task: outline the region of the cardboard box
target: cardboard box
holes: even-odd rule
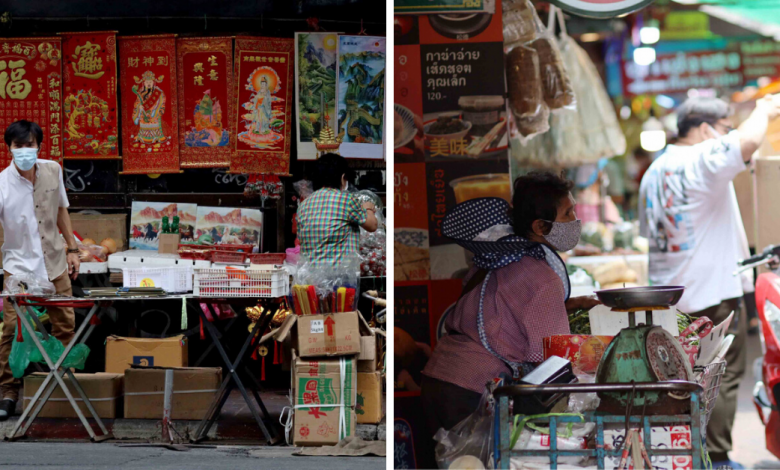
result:
[[[599,363],[608,345],[614,337],[610,336],[571,335],[554,335],[543,339],[543,351],[545,360],[552,356],[557,356],[569,360],[577,373],[582,373],[595,374]]]
[[[299,316],[297,323],[298,346],[296,349],[300,357],[346,356],[361,354],[361,335],[359,325],[359,312],[344,312],[327,315],[309,315]]]
[[[292,387],[294,405],[324,405],[315,407],[296,408],[293,417],[293,446],[310,446],[335,445],[341,440],[339,436],[340,417],[343,412],[345,419],[341,438],[355,435],[356,419],[355,408],[357,384],[356,361],[354,357],[307,359],[298,357],[297,352],[293,351]],[[326,406],[341,404],[343,395],[343,406]],[[343,376],[341,362],[344,361]]]
[[[172,420],[202,420],[208,411],[222,382],[222,368],[174,368],[172,411]],[[163,415],[165,384],[165,374],[166,368],[133,368],[125,371],[125,418],[132,419],[162,419]]]
[[[117,251],[123,251],[128,245],[127,241],[128,233],[127,214],[106,214],[94,215],[90,214],[70,213],[73,231],[77,233],[84,238],[91,238],[99,244],[104,239],[108,237],[112,238],[117,241]]]
[[[118,406],[121,400],[123,374],[105,373],[88,374],[76,373],[76,378],[89,398],[92,405],[100,418],[105,419],[113,419],[119,417]],[[58,384],[51,396],[40,412],[39,417],[48,418],[77,418],[78,416]],[[24,388],[23,405],[25,410],[42,384],[47,374],[43,373],[34,373],[24,378]],[[88,418],[93,418],[76,391],[71,385],[70,379],[66,376],[64,382],[77,402],[82,413]]]
[[[780,157],[767,157],[755,161],[754,186],[755,184],[756,198],[755,202],[757,212],[754,212],[754,219],[757,225],[755,247],[760,252],[765,247],[771,244],[780,244],[780,201],[776,196],[777,188],[780,184]]]
[[[167,338],[132,338],[120,337],[112,335],[106,339],[106,372],[123,374],[133,365],[149,367],[188,367],[188,352],[187,339],[183,335]]]
[[[168,233],[164,234],[159,235],[158,253],[163,254],[178,254],[178,248],[181,238],[180,234],[175,234]]]
[[[733,181],[738,204],[747,238],[749,246],[754,247],[755,243],[755,229],[753,180],[751,170],[749,169],[737,175]]]
[[[382,419],[384,415],[383,406],[383,391],[381,373],[377,372],[371,373],[357,373],[357,394],[355,410],[358,424],[378,424]]]
[[[368,323],[362,315],[358,311],[360,338],[360,352],[357,358],[357,368],[358,372],[373,372],[377,370],[377,364],[379,356],[378,352],[378,346],[376,330],[370,327]]]

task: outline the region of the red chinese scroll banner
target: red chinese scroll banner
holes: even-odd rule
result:
[[[235,118],[238,133],[235,152],[230,167],[231,173],[257,173],[289,176],[290,160],[290,134],[292,102],[292,91],[294,87],[294,41],[290,39],[280,39],[240,37],[236,39],[235,58],[237,75],[236,110]]]
[[[155,174],[179,172],[178,101],[176,86],[176,48],[175,35],[160,35],[156,36],[135,36],[119,38],[122,122],[123,174]]]
[[[5,131],[13,122],[24,119],[35,122],[40,125],[44,133],[44,139],[39,154],[39,158],[61,161],[62,154],[61,73],[61,38],[0,38],[0,130]],[[7,167],[13,158],[4,144],[0,150],[0,169]]]
[[[236,132],[235,121],[231,118],[234,114],[234,93],[232,45],[232,38],[179,38],[177,42],[178,86],[179,97],[180,161],[183,168],[212,168],[229,167],[235,146]]]
[[[119,159],[118,138],[119,133],[117,105],[117,74],[116,31],[107,32],[61,33],[63,44],[63,153],[64,159]]]

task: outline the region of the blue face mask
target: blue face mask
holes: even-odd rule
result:
[[[34,148],[21,148],[17,149],[12,149],[11,151],[13,155],[14,161],[18,168],[22,171],[27,171],[33,168],[37,160],[38,149]]]

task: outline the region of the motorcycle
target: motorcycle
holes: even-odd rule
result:
[[[762,351],[762,357],[757,358],[753,365],[753,371],[756,381],[753,393],[754,404],[765,428],[766,449],[780,459],[780,388],[780,275],[773,271],[759,275],[757,280],[755,294],[759,320]],[[771,245],[763,250],[763,252],[740,262],[737,273],[770,263],[774,267],[780,263],[780,246]]]

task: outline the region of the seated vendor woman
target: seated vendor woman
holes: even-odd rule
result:
[[[423,372],[421,396],[429,430],[433,436],[440,427],[448,430],[475,411],[488,382],[501,376],[519,378],[543,360],[543,337],[570,333],[567,311],[582,308],[589,309],[600,303],[592,298],[582,297],[569,299],[570,286],[565,265],[557,253],[573,249],[580,239],[581,225],[575,213],[575,201],[570,193],[573,183],[551,173],[534,172],[515,180],[512,208],[503,199],[489,198],[471,200],[458,205],[444,218],[443,227],[445,235],[473,253],[475,266],[467,275],[462,296],[445,322],[447,333],[438,343]]]

